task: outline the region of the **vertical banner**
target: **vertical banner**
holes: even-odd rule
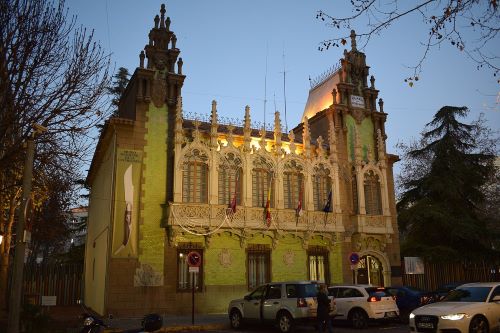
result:
[[[115,181],[115,199],[114,222],[112,256],[120,258],[137,257],[138,231],[139,195],[140,191],[140,180],[142,161],[142,152],[133,150],[118,149],[117,154]]]

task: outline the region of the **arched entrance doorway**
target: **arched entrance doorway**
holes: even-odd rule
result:
[[[383,266],[381,262],[377,257],[370,255],[366,255],[361,257],[356,270],[353,270],[353,282],[359,284],[370,284],[380,286],[384,286]]]

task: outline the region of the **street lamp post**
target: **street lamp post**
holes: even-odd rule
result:
[[[8,333],[19,333],[19,328],[20,307],[22,295],[24,262],[26,246],[25,233],[26,212],[25,207],[28,203],[31,193],[34,157],[35,149],[35,139],[36,135],[44,132],[48,129],[40,125],[36,124],[32,133],[27,140],[27,151],[23,175],[22,198],[22,202],[21,209],[18,210],[18,222],[16,228],[15,255],[13,264],[12,287],[9,302]]]

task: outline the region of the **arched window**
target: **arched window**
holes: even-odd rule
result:
[[[289,209],[296,209],[299,201],[299,197],[303,198],[304,178],[302,173],[303,169],[302,166],[295,161],[291,160],[285,165],[283,175],[283,182],[284,204],[284,208]]]
[[[253,161],[252,176],[252,207],[265,207],[269,193],[269,189],[271,189],[271,193],[270,206],[274,208],[274,191],[272,190],[274,187],[274,181],[272,164],[263,157],[258,157]]]
[[[366,211],[367,215],[382,215],[381,191],[379,178],[377,174],[371,170],[365,174],[364,181],[365,203]]]
[[[207,155],[196,148],[185,155],[185,160],[183,166],[182,198],[183,202],[194,203],[208,203],[208,167],[207,163],[208,159]]]
[[[322,164],[314,168],[313,183],[313,192],[314,208],[317,212],[323,210],[328,199],[332,184],[330,176],[330,172],[327,168],[326,170]]]
[[[218,173],[218,200],[219,204],[230,204],[236,195],[236,204],[241,206],[242,180],[242,162],[240,158],[233,153],[228,153],[222,161]]]
[[[351,182],[352,202],[353,213],[355,214],[359,214],[358,194],[357,183],[356,171],[354,167],[352,170]]]

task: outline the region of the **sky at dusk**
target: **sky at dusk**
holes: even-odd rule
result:
[[[148,33],[154,25],[154,16],[159,13],[161,2],[166,4],[167,14],[172,20],[170,28],[177,35],[177,44],[184,62],[183,74],[187,75],[182,92],[184,112],[209,114],[213,98],[218,101],[218,115],[243,120],[245,105],[250,105],[252,121],[262,122],[264,118],[264,104],[267,56],[267,85],[266,122],[272,122],[275,106],[280,113],[284,126],[284,111],[283,70],[286,70],[286,104],[288,129],[295,127],[302,117],[310,86],[309,77],[314,78],[338,63],[343,54],[343,48],[333,48],[322,52],[318,51],[319,43],[339,33],[315,18],[317,11],[321,9],[328,13],[337,15],[350,14],[350,1],[333,0],[329,1],[261,0],[246,1],[232,0],[176,0],[172,1],[130,0],[66,0],[70,13],[78,16],[78,23],[95,30],[95,37],[111,55],[114,68],[125,67],[132,73],[139,64],[139,54],[148,41]],[[455,48],[448,44],[431,51],[416,85],[411,88],[402,81],[413,73],[406,67],[416,64],[423,51],[419,43],[425,40],[427,33],[416,16],[411,20],[398,22],[379,36],[375,36],[364,49],[371,75],[375,75],[375,86],[384,102],[384,112],[388,113],[386,128],[388,136],[387,148],[390,153],[398,153],[394,145],[400,141],[405,142],[418,137],[424,126],[443,105],[466,106],[471,110],[469,120],[476,119],[480,113],[484,113],[488,126],[500,131],[499,83],[489,70],[476,70],[476,65]],[[500,41],[492,44],[491,53],[500,54]],[[361,31],[364,27],[360,25],[355,29]],[[349,42],[344,48],[350,48]]]

